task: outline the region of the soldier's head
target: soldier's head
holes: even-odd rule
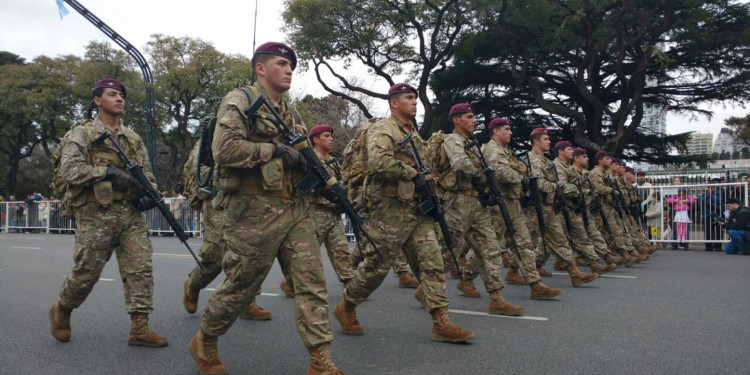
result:
[[[625,166],[624,171],[624,176],[626,180],[626,182],[631,183],[629,184],[635,183],[636,179],[635,175],[635,171],[632,167]]]
[[[329,153],[333,148],[334,143],[333,132],[333,128],[329,125],[324,124],[320,124],[313,127],[310,131],[310,137],[309,137],[315,148],[325,154]]]
[[[123,114],[124,112],[126,93],[126,89],[123,83],[117,80],[110,78],[97,81],[92,88],[92,92],[93,100],[98,109],[98,113],[104,113],[113,116],[118,116]]]
[[[417,104],[418,94],[416,89],[411,85],[404,83],[399,83],[392,85],[388,92],[388,100],[391,113],[402,120],[415,118],[417,111]]]
[[[573,159],[573,152],[574,148],[572,143],[568,141],[559,141],[555,144],[554,148],[556,156],[562,160],[568,162]]]
[[[450,108],[449,115],[455,132],[464,136],[467,137],[474,131],[476,120],[476,110],[470,103],[459,103],[454,105]]]
[[[545,128],[534,128],[530,134],[530,141],[533,149],[540,151],[544,153],[550,150],[551,143],[550,139],[550,135],[549,131]]]
[[[589,158],[586,149],[580,148],[575,148],[573,151],[573,163],[578,167],[584,169],[588,168],[589,162]]]
[[[274,42],[267,42],[258,47],[255,51],[252,60],[253,72],[256,76],[260,84],[269,91],[280,94],[289,90],[291,86],[292,75],[297,63],[296,53],[292,48],[282,43]]]
[[[596,160],[598,165],[605,169],[607,169],[611,166],[612,162],[612,158],[610,153],[606,151],[599,151],[595,154],[595,158]]]
[[[490,133],[491,138],[502,145],[506,146],[511,143],[512,132],[511,123],[510,119],[506,118],[493,118],[490,122],[487,128]]]

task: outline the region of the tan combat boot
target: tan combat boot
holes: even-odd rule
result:
[[[602,265],[597,261],[593,261],[587,265],[591,268],[592,273],[602,274],[608,272],[613,269],[613,268],[608,265],[604,266]]]
[[[240,314],[239,318],[241,319],[264,320],[268,320],[272,319],[272,315],[270,311],[266,311],[259,306],[255,302],[249,304],[247,308]]]
[[[539,299],[547,299],[555,297],[561,294],[561,289],[557,288],[551,288],[547,286],[540,281],[538,281],[530,285],[531,289],[531,298],[536,300]]]
[[[589,274],[580,272],[576,266],[573,264],[568,267],[567,270],[570,276],[572,284],[575,288],[581,285],[592,281],[598,278],[598,274],[594,273]]]
[[[184,286],[183,304],[186,311],[191,314],[195,313],[197,311],[197,307],[199,296],[199,291],[194,290],[190,285],[190,281],[189,279],[185,281]]]
[[[346,292],[343,293],[342,300],[337,305],[334,310],[334,314],[345,333],[351,335],[363,335],[363,327],[358,321],[356,314],[356,305],[353,304],[347,301],[346,296]]]
[[[294,292],[291,287],[289,287],[286,281],[286,279],[283,279],[280,285],[280,288],[284,294],[287,298],[294,298]]]
[[[472,280],[466,281],[463,280],[458,282],[457,287],[463,294],[465,296],[473,298],[480,298],[481,296],[480,292],[475,288],[474,284]]]
[[[553,265],[553,270],[558,271],[566,271],[566,267],[562,265],[562,264],[559,259],[556,259]]]
[[[510,266],[510,258],[508,253],[507,252],[503,252],[501,255],[503,266],[505,268],[509,268]]]
[[[456,343],[465,342],[474,339],[474,333],[468,330],[464,330],[458,327],[450,321],[447,307],[443,307],[432,310],[431,314],[433,322],[433,326],[431,336],[431,341]]]
[[[574,259],[576,263],[577,266],[586,266],[586,264],[584,260],[579,256],[576,256]]]
[[[425,308],[426,308],[425,301],[424,293],[421,284],[417,289],[414,294],[414,298],[418,301],[419,301],[421,305]]]
[[[490,293],[490,298],[488,310],[488,313],[494,315],[517,316],[521,316],[525,311],[523,307],[515,305],[506,300],[503,296],[502,289],[499,289]]]
[[[189,345],[189,351],[195,361],[200,373],[206,375],[220,375],[226,373],[226,368],[219,358],[217,346],[218,336],[209,336],[204,333],[201,328],[191,341]]]
[[[545,277],[552,277],[552,276],[551,272],[548,271],[542,267],[537,267],[537,272],[538,272],[540,276]]]
[[[412,273],[407,271],[400,274],[399,273],[398,284],[399,288],[416,288],[419,286],[419,282],[412,274]]]
[[[307,375],[344,375],[344,373],[337,367],[333,361],[331,353],[330,343],[325,343],[312,348],[308,348],[308,351],[310,359],[310,363],[307,371]]]
[[[131,328],[129,335],[128,345],[136,346],[157,347],[164,347],[168,345],[168,341],[166,337],[160,336],[151,330],[148,325],[148,315],[140,313],[131,313]]]
[[[505,281],[510,284],[522,285],[526,285],[528,284],[524,278],[519,274],[518,270],[518,266],[512,265],[511,265],[508,271],[505,276]]]
[[[616,269],[622,262],[622,258],[617,259],[613,256],[610,254],[605,254],[603,259],[604,259],[606,263],[610,266],[612,270]]]
[[[53,304],[49,312],[51,327],[51,333],[54,338],[62,342],[66,342],[70,340],[71,335],[70,318],[73,309],[64,306],[58,301]]]
[[[631,257],[635,259],[635,263],[641,263],[641,262],[646,259],[640,255],[636,250],[630,250],[628,252]]]
[[[648,254],[651,254],[655,252],[658,248],[659,247],[651,243],[648,248]]]

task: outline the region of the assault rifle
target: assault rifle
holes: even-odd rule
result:
[[[545,237],[546,231],[546,227],[544,219],[544,213],[540,199],[540,194],[538,184],[538,176],[534,175],[530,160],[530,151],[525,154],[525,158],[524,162],[526,166],[529,176],[529,195],[528,197],[529,203],[534,205],[541,238],[544,251],[547,252],[547,245]]]
[[[244,112],[248,118],[257,119],[262,119],[272,122],[287,143],[294,147],[302,156],[306,162],[308,170],[307,174],[299,181],[295,185],[296,190],[305,195],[314,189],[322,191],[327,190],[331,194],[322,194],[335,205],[337,211],[345,213],[351,221],[356,236],[363,235],[383,260],[383,256],[368,233],[362,227],[364,220],[348,199],[345,188],[336,178],[330,175],[313,150],[307,143],[307,138],[289,128],[265,96],[261,93]],[[271,113],[271,118],[264,114],[258,113],[258,109],[263,105]]]
[[[548,170],[552,172],[555,179],[556,186],[555,197],[555,211],[558,212],[563,211],[564,220],[566,224],[566,229],[570,235],[572,229],[571,222],[570,214],[569,210],[565,201],[563,185],[560,182],[559,176],[557,172],[556,166],[554,163],[550,163]]]
[[[506,204],[501,192],[495,176],[495,172],[487,163],[484,155],[479,144],[479,139],[475,139],[463,147],[464,149],[479,158],[480,166],[485,176],[491,197],[491,205],[498,205],[510,239],[514,250],[518,259],[522,259],[514,236],[515,230]],[[476,152],[471,149],[476,147]]]
[[[604,174],[605,180],[610,186],[613,190],[613,195],[612,206],[616,211],[620,219],[623,223],[623,230],[627,235],[631,235],[630,234],[625,223],[626,217],[624,216],[622,211],[626,209],[622,200],[621,192],[619,188],[616,184],[611,178],[609,174]]]
[[[571,182],[577,186],[578,190],[578,196],[576,199],[576,204],[574,210],[575,213],[581,214],[584,222],[585,227],[588,228],[589,223],[588,210],[586,203],[585,196],[580,179],[579,177],[575,177]]]
[[[397,144],[405,149],[407,153],[411,154],[415,161],[418,171],[418,176],[425,180],[425,184],[422,185],[421,192],[427,197],[417,207],[420,213],[425,216],[432,217],[438,224],[449,252],[459,273],[459,278],[463,279],[454,249],[454,245],[452,237],[445,218],[445,208],[440,202],[435,191],[432,179],[427,179],[427,176],[432,172],[423,164],[417,148],[411,134],[409,134]],[[407,143],[411,145],[412,150],[409,150],[406,146]]]
[[[590,192],[593,198],[592,208],[592,212],[598,212],[607,231],[611,233],[608,220],[604,212],[603,207],[596,191],[588,176],[584,181],[589,186]]]
[[[130,201],[130,204],[139,211],[144,211],[149,209],[155,207],[159,210],[181,242],[185,245],[199,267],[203,270],[204,267],[187,242],[188,237],[170,210],[162,200],[162,196],[153,186],[143,172],[142,166],[130,160],[124,152],[110,132],[107,131],[93,141],[94,146],[101,144],[106,148],[115,153],[124,165],[126,169],[138,183],[138,190],[141,195]],[[105,140],[109,140],[114,148],[111,148],[104,144]]]

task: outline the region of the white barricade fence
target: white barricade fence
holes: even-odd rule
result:
[[[0,202],[0,231],[8,233],[29,232],[58,233],[75,233],[75,221],[71,219],[65,219],[60,216],[60,201],[13,201],[11,202]],[[164,202],[179,224],[187,234],[197,238],[202,236],[201,214],[192,209],[184,198],[165,198]],[[173,233],[171,228],[158,209],[142,212],[151,235],[164,235]]]
[[[678,244],[703,243],[729,243],[729,238],[724,230],[715,223],[717,219],[726,220],[730,214],[726,207],[726,201],[730,198],[739,198],[747,207],[748,197],[748,183],[711,183],[709,184],[667,185],[646,187],[638,186],[639,195],[649,197],[641,205],[643,213],[641,220],[650,239],[655,243],[669,243],[674,246]]]

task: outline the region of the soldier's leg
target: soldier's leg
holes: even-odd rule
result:
[[[410,234],[404,246],[404,252],[406,256],[416,260],[420,270],[420,288],[424,294],[424,302],[425,308],[429,311],[440,308],[449,306],[446,290],[446,279],[443,271],[444,266],[437,238],[432,225],[432,220],[427,218],[421,218]]]
[[[588,219],[588,225],[586,228],[586,232],[594,247],[594,249],[599,257],[603,259],[605,255],[609,254],[609,248],[605,239],[602,233],[599,229],[596,222],[597,222],[596,218],[593,213],[589,212]]]
[[[393,262],[392,267],[393,272],[398,275],[407,272],[409,272],[409,267],[406,259],[403,253],[404,252],[401,253],[396,255]]]
[[[523,209],[526,219],[527,227],[532,243],[532,247],[534,254],[538,272],[544,271],[547,277],[551,276],[550,273],[542,268],[549,258],[549,249],[546,249],[546,240],[543,239],[541,235],[541,231],[536,213],[535,207],[530,206]]]
[[[570,228],[569,237],[576,251],[581,257],[586,264],[598,261],[599,257],[596,253],[586,231],[581,215],[578,215],[571,212],[570,217]]]
[[[223,256],[222,248],[218,243],[210,242],[205,239],[199,251],[201,263],[204,267],[203,271],[200,267],[195,266],[189,275],[189,286],[196,291],[198,291],[208,286],[222,271],[221,264]]]
[[[329,258],[339,281],[346,284],[354,275],[354,268],[351,264],[350,259],[351,257],[345,236],[345,229],[342,221],[335,214],[329,214],[329,223],[323,227],[326,228],[323,239]]]
[[[524,278],[527,283],[532,284],[541,280],[541,279],[536,267],[536,258],[526,217],[520,204],[517,200],[509,201],[507,205],[511,220],[513,224],[515,232],[514,238],[517,246],[518,254],[514,251],[511,251],[511,263],[517,265],[521,270]],[[520,259],[517,255],[520,254]]]
[[[136,212],[129,216],[128,222],[123,223],[124,228],[121,233],[119,239],[120,245],[115,250],[124,290],[126,310],[130,314],[137,313],[150,314],[153,310],[153,290],[154,286],[152,261],[153,249],[148,234],[144,218],[141,214]]]

